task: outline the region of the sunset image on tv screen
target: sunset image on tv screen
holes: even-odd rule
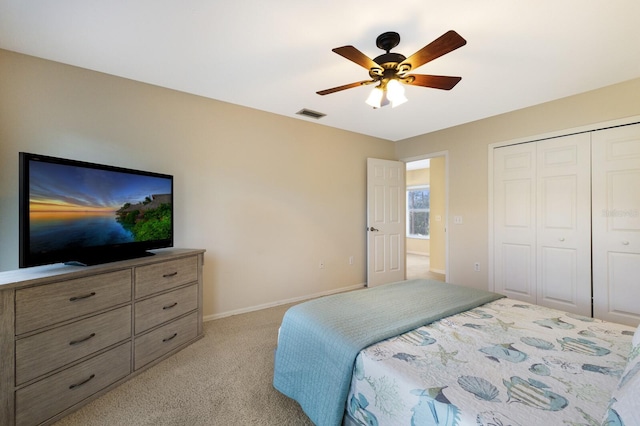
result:
[[[29,176],[30,245],[32,254],[70,248],[98,246],[167,239],[171,239],[172,208],[171,179],[123,172],[34,161],[30,163]]]

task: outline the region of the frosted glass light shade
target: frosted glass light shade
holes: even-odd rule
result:
[[[393,79],[388,82],[387,87],[387,96],[393,108],[404,103],[408,100],[404,95],[405,89],[399,81]]]
[[[374,108],[380,108],[381,104],[382,98],[384,94],[383,90],[377,87],[371,91],[371,92],[368,98],[367,97],[366,103]]]

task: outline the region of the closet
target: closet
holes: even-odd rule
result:
[[[492,220],[492,280],[493,290],[513,298],[586,316],[634,325],[640,323],[640,123],[492,148],[492,166],[490,216]]]

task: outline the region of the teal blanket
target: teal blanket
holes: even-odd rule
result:
[[[286,312],[281,325],[274,367],[274,387],[282,393],[297,401],[308,416],[317,426],[335,426],[341,423],[351,379],[353,364],[358,353],[371,344],[403,333],[447,316],[465,311],[504,296],[486,291],[428,280],[409,280],[372,288],[326,296],[294,306]]]

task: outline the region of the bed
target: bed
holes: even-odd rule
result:
[[[540,425],[640,425],[640,411],[635,406],[640,399],[640,332],[629,326],[596,320],[506,298],[494,293],[428,280],[410,280],[316,299],[291,307],[285,315],[280,329],[274,364],[274,388],[297,401],[315,425]]]

